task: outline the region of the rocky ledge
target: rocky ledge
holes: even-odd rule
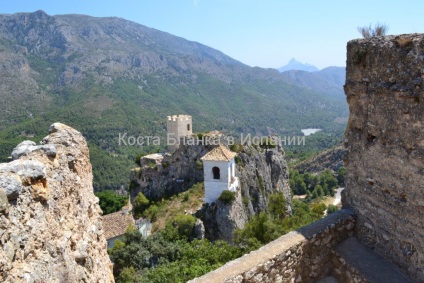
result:
[[[100,218],[101,211],[98,204],[98,199],[93,194],[91,165],[89,161],[89,153],[86,141],[79,132],[63,124],[55,123],[50,127],[48,136],[38,145],[30,141],[25,141],[18,145],[12,153],[13,162],[0,164],[0,282],[114,282],[111,263],[107,253],[107,243],[103,233]]]

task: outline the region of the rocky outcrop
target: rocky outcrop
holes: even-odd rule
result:
[[[289,175],[288,165],[285,159],[285,155],[284,150],[280,147],[265,149],[260,147],[250,146],[245,146],[238,154],[236,161],[237,165],[236,169],[236,173],[239,178],[242,196],[247,207],[250,215],[263,211],[268,207],[268,195],[277,192],[283,192],[286,198],[287,209],[290,214],[291,206],[290,188],[288,183]]]
[[[288,213],[291,213],[291,204],[290,189],[288,183],[288,169],[283,149],[279,147],[266,149],[260,147],[250,146],[239,146],[236,158],[236,175],[239,179],[240,187],[235,193],[236,199],[230,204],[224,203],[219,200],[211,205],[205,207],[205,214],[204,221],[206,237],[211,240],[223,239],[232,243],[234,231],[238,228],[242,228],[247,221],[249,216],[267,210],[269,194],[281,192],[286,196],[286,205]]]
[[[65,125],[57,123],[51,126],[48,136],[44,138],[40,145],[27,141],[18,145],[12,153],[13,161],[0,165],[0,282],[114,282],[111,263],[106,250],[107,244],[103,234],[100,218],[101,211],[98,204],[98,199],[93,195],[92,172],[87,144],[85,140],[79,132]]]
[[[283,192],[286,198],[288,213],[291,209],[290,189],[288,183],[288,168],[282,148],[278,147],[268,149],[252,146],[237,146],[238,153],[236,157],[236,175],[239,179],[240,187],[236,194],[236,200],[230,204],[218,201],[211,205],[204,206],[198,214],[205,225],[205,237],[212,240],[223,239],[231,242],[234,230],[243,227],[250,215],[266,210],[268,203],[268,198],[271,193]],[[132,200],[140,191],[150,199],[159,200],[189,189],[196,183],[203,182],[203,165],[200,159],[214,147],[209,145],[182,145],[171,155],[166,153],[161,160],[148,157],[142,159],[140,168],[133,169],[131,176],[131,194]]]
[[[204,211],[203,221],[205,226],[205,237],[210,240],[224,240],[230,243],[233,243],[234,231],[239,228],[243,228],[248,219],[248,214],[243,202],[240,188],[235,193],[235,200],[230,203],[225,203],[219,200],[211,204],[206,204],[203,209]]]
[[[352,208],[358,216],[356,228],[357,238],[381,255],[395,263],[406,273],[419,282],[424,282],[424,230],[422,218],[424,211],[424,54],[424,34],[419,34],[379,37],[348,42],[347,65],[347,78],[345,89],[350,110],[350,116],[346,134],[346,142],[347,150],[345,163],[347,171],[346,186],[343,197],[344,206]]]
[[[211,148],[210,146],[194,145],[187,146],[181,146],[172,154],[164,154],[162,159],[153,160],[149,158],[142,158],[140,167],[132,170],[130,178],[131,180],[131,199],[135,198],[140,191],[149,199],[157,201],[187,190],[197,183],[203,181],[203,165],[200,157],[206,154]]]

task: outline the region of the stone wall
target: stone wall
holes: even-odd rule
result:
[[[217,282],[225,282],[229,283],[242,282],[255,282],[259,283],[270,282],[313,282],[332,273],[333,267],[333,255],[332,251],[335,246],[342,241],[353,234],[355,221],[352,212],[348,210],[340,210],[310,225],[293,232],[287,234],[251,253],[228,263],[222,267],[203,276],[190,281],[191,283],[204,282],[212,283]]]
[[[424,208],[424,34],[412,34],[407,35],[380,37],[350,41],[347,47],[347,75],[345,89],[350,110],[350,117],[346,132],[347,156],[345,162],[347,171],[346,186],[343,197],[344,206],[353,209],[357,215],[356,235],[364,243],[386,258],[395,263],[407,274],[418,281],[424,282],[424,226],[423,222]]]
[[[98,204],[99,199],[94,196],[92,182],[92,169],[89,159],[89,153],[86,141],[78,131],[57,122],[51,126],[49,134],[39,146],[29,140],[20,144],[12,151],[13,162],[0,164],[0,282],[96,282],[103,283],[114,282],[111,263],[106,250],[107,246],[100,219],[101,210]]]

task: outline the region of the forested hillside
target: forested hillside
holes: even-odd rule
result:
[[[80,15],[50,16],[41,11],[28,14],[0,15],[0,106],[0,160],[5,161],[15,145],[25,139],[39,141],[48,133],[44,130],[54,122],[60,121],[78,129],[89,141],[91,158],[94,170],[94,183],[96,190],[113,189],[127,185],[129,168],[133,166],[133,158],[142,151],[149,151],[153,149],[118,145],[119,134],[165,136],[165,119],[167,115],[183,113],[193,115],[194,131],[222,130],[229,134],[249,133],[260,134],[300,135],[300,128],[317,127],[330,135],[341,136],[348,112],[344,96],[331,96],[298,85],[288,81],[276,70],[249,67],[212,48],[118,18],[96,18]]]

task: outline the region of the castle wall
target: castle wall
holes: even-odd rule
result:
[[[424,34],[419,34],[379,37],[350,41],[347,47],[347,73],[345,89],[350,110],[350,117],[346,132],[347,157],[344,164],[347,170],[346,187],[343,196],[344,206],[353,209],[357,215],[356,235],[364,243],[375,250],[379,254],[395,263],[406,273],[418,281],[424,282],[424,119]]]
[[[340,210],[310,225],[289,233],[251,253],[230,262],[220,268],[188,282],[193,283],[207,282],[210,283],[220,283],[224,282],[228,283],[255,282],[259,283],[266,282],[315,282],[331,273],[333,266],[334,259],[333,248],[339,243],[353,234],[353,230],[355,221],[351,211],[345,210]],[[350,277],[351,281],[344,282],[353,282],[353,278],[358,280],[354,282],[366,282],[356,275]],[[348,266],[342,270],[350,270]]]

